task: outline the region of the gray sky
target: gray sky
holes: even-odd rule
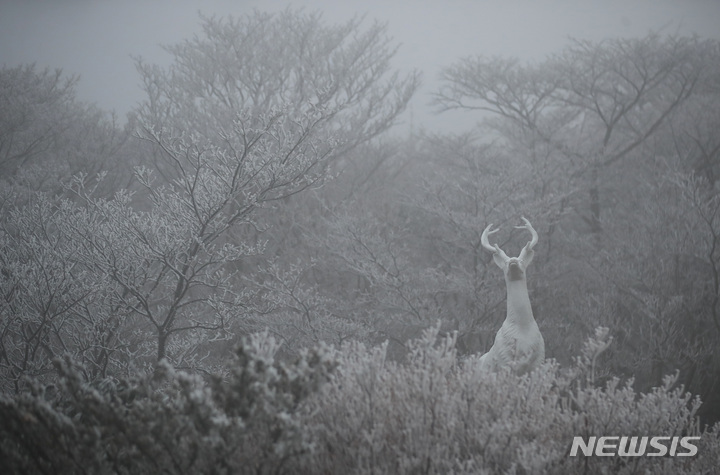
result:
[[[387,22],[389,33],[402,45],[395,64],[400,69],[418,68],[424,75],[424,86],[411,106],[413,125],[441,131],[458,131],[475,120],[462,113],[435,115],[428,112],[429,94],[437,89],[439,69],[465,56],[477,54],[511,56],[530,61],[539,60],[561,49],[570,37],[595,40],[621,36],[642,36],[653,30],[669,33],[691,34],[720,39],[720,0],[314,0],[195,0],[0,0],[0,65],[9,66],[34,62],[40,67],[62,68],[66,74],[79,74],[78,97],[108,110],[113,109],[122,117],[143,97],[132,56],[141,56],[147,61],[166,64],[169,58],[159,45],[177,43],[199,31],[198,10],[207,15],[240,15],[255,8],[274,11],[293,5],[323,11],[327,22],[341,22],[358,13]],[[409,123],[410,115],[406,113],[405,122]]]

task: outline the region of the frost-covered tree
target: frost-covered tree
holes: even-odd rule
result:
[[[213,315],[223,315],[230,307],[242,307],[228,276],[242,271],[243,257],[260,252],[262,231],[274,223],[258,212],[322,182],[330,162],[348,150],[390,128],[418,85],[415,73],[401,80],[388,64],[395,51],[383,25],[375,24],[366,29],[359,19],[338,26],[326,25],[319,15],[287,10],[276,14],[253,13],[239,18],[202,18],[203,35],[167,48],[174,62],[166,69],[137,62],[148,97],[139,110],[140,136],[154,146],[159,182],[142,177],[154,207],[183,230],[185,245],[177,254],[181,260],[159,274],[173,283],[164,294],[170,296],[165,315],[152,324],[158,328],[158,358],[166,354],[164,342],[172,327],[188,327],[183,321],[202,318],[205,312],[196,308],[191,311],[179,303],[185,299],[201,305],[206,299],[204,292],[224,295],[223,312],[213,309]],[[222,290],[198,277],[197,270],[206,275],[222,267],[229,272]]]
[[[103,376],[116,369],[112,363],[116,340],[111,336],[119,315],[114,319],[109,315],[113,310],[103,305],[106,280],[90,272],[77,263],[78,243],[69,235],[67,226],[75,221],[68,205],[59,207],[43,194],[33,201],[11,211],[4,217],[0,240],[2,251],[0,255],[0,291],[3,297],[0,301],[0,388],[17,392],[22,388],[23,377],[40,377],[53,372],[51,360],[67,352],[87,367],[89,377]]]
[[[35,190],[40,189],[57,192],[61,189],[60,182],[79,172],[110,171],[118,182],[129,177],[129,168],[118,157],[129,135],[129,129],[120,129],[113,114],[108,114],[91,105],[84,104],[76,99],[74,92],[79,78],[64,76],[62,70],[39,70],[33,65],[22,65],[15,67],[3,67],[0,71],[0,107],[3,111],[0,123],[0,186],[5,189],[11,182],[23,189]]]
[[[475,57],[463,59],[443,71],[445,83],[434,99],[441,110],[458,109],[491,113],[496,130],[510,142],[515,141],[533,149],[532,159],[549,162],[544,167],[562,168],[587,195],[578,209],[590,232],[599,233],[602,227],[603,193],[609,192],[605,184],[617,163],[626,161],[646,143],[694,93],[701,91],[715,72],[718,45],[714,41],[683,37],[662,37],[655,33],[642,38],[614,39],[601,42],[575,41],[560,53],[535,64],[523,65],[512,59]]]
[[[3,297],[0,302],[0,388],[20,391],[24,377],[46,375],[53,372],[51,359],[67,351],[84,364],[90,377],[101,377],[117,370],[117,330],[122,312],[107,300],[108,282],[104,276],[95,275],[77,262],[78,242],[68,232],[68,226],[75,223],[71,203],[54,198],[64,192],[63,186],[76,172],[92,173],[105,169],[110,183],[101,193],[109,196],[130,177],[130,165],[120,158],[129,135],[129,128],[119,129],[113,116],[75,99],[76,77],[63,77],[62,71],[39,70],[33,65],[0,69],[0,101],[3,111],[0,121],[0,290]]]
[[[192,135],[194,140],[206,140],[223,147],[242,152],[238,146],[227,142],[226,135],[234,133],[252,143],[252,128],[259,127],[271,116],[282,125],[281,134],[302,129],[306,135],[316,136],[321,124],[325,134],[338,142],[335,155],[377,136],[392,126],[419,85],[419,76],[415,72],[403,77],[391,68],[390,62],[397,48],[387,34],[385,25],[376,22],[367,27],[358,17],[340,25],[328,25],[319,13],[306,13],[301,10],[288,9],[274,14],[256,11],[239,17],[213,18],[202,17],[202,34],[184,42],[165,47],[173,60],[168,68],[147,64],[138,58],[137,64],[147,96],[138,112],[144,128],[143,136],[162,146],[177,133]]]
[[[32,162],[35,157],[51,149],[62,134],[71,124],[73,117],[74,88],[77,82],[77,77],[63,77],[60,70],[51,71],[47,70],[37,71],[33,65],[10,68],[4,66],[0,72],[0,101],[3,112],[0,122],[0,164],[3,176],[13,175],[18,168]]]
[[[714,391],[700,375],[718,371],[712,349],[720,338],[711,313],[714,288],[710,247],[714,233],[707,224],[707,205],[716,193],[717,141],[713,131],[718,93],[718,41],[652,34],[641,38],[613,39],[599,42],[575,41],[556,55],[528,65],[511,59],[478,57],[462,59],[444,71],[445,84],[435,97],[439,109],[461,109],[484,114],[483,131],[489,134],[517,166],[510,173],[517,185],[507,200],[523,209],[543,210],[548,222],[540,242],[548,242],[535,304],[546,340],[558,359],[567,358],[581,335],[596,325],[609,326],[618,332],[613,353],[614,372],[637,375],[637,385],[644,389],[659,383],[661,376],[679,367],[683,384],[709,399],[703,410],[715,410]],[[702,200],[685,200],[673,177],[690,171],[702,176]]]
[[[302,321],[287,323],[268,317],[267,308],[275,309],[273,317],[294,318],[290,308],[304,308],[300,318],[311,319],[321,327],[334,320],[340,336],[353,331],[343,320],[317,310],[312,287],[289,291],[293,273],[264,262],[265,232],[274,225],[271,211],[305,190],[322,185],[330,162],[391,127],[419,83],[415,73],[402,80],[388,65],[395,51],[381,24],[366,27],[358,19],[339,26],[326,25],[318,15],[288,10],[272,15],[258,12],[235,19],[202,18],[204,36],[167,48],[175,60],[165,69],[138,61],[138,69],[146,86],[147,100],[138,107],[137,134],[146,154],[143,166],[136,168],[134,191],[121,189],[111,196],[103,190],[117,187],[113,174],[79,173],[65,188],[70,200],[35,195],[28,206],[14,204],[7,209],[15,221],[6,223],[1,236],[14,248],[2,251],[4,303],[4,369],[14,382],[23,374],[38,374],[50,369],[49,359],[67,351],[101,376],[133,365],[140,367],[166,358],[179,367],[212,368],[213,350],[227,340],[261,327],[301,329]]]

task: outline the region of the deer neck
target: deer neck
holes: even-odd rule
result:
[[[534,319],[529,298],[526,279],[518,280],[506,280],[507,294],[507,313],[506,320],[518,325],[528,325],[535,321]]]

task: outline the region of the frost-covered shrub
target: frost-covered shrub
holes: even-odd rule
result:
[[[703,473],[716,466],[720,447],[717,428],[711,432],[701,432],[695,415],[700,403],[680,388],[672,389],[676,377],[667,377],[663,385],[646,394],[636,394],[630,381],[624,384],[613,378],[600,388],[591,383],[597,358],[609,343],[608,332],[601,330],[589,341],[574,367],[563,369],[550,360],[530,374],[519,377],[510,372],[486,373],[478,367],[476,357],[457,364],[454,335],[437,339],[438,328],[433,328],[412,344],[408,363],[400,364],[385,360],[385,347],[367,349],[359,344],[348,344],[338,354],[339,368],[314,403],[315,411],[308,424],[318,439],[317,444],[325,454],[315,453],[313,470],[319,473],[644,473]],[[660,436],[701,435],[697,456],[677,459],[666,457],[569,457],[573,436],[602,436],[633,435]]]
[[[325,378],[332,365],[321,350],[306,352],[293,364],[284,364],[273,361],[277,345],[266,333],[253,336],[244,342],[226,377],[213,377],[208,384],[200,377],[180,372],[162,362],[153,377],[102,385],[94,387],[84,381],[81,369],[68,360],[57,361],[63,384],[57,397],[52,397],[36,384],[32,392],[12,398],[0,397],[0,457],[8,473],[189,473],[291,473],[295,458],[308,454],[312,446],[298,416],[298,406]]]
[[[702,430],[696,416],[700,401],[675,386],[676,376],[665,377],[664,384],[643,395],[634,390],[631,382],[608,379],[601,384],[594,381],[601,355],[609,343],[608,331],[599,330],[568,369],[550,360],[529,374],[519,377],[510,372],[488,373],[480,369],[475,358],[457,361],[454,335],[439,337],[438,327],[427,329],[422,337],[411,342],[407,361],[402,363],[386,358],[387,344],[372,349],[354,341],[334,350],[322,348],[304,352],[293,365],[276,360],[278,345],[266,332],[246,339],[223,377],[215,376],[205,380],[161,364],[153,377],[102,384],[87,384],[80,369],[68,360],[58,361],[62,382],[55,394],[35,383],[30,392],[11,398],[0,396],[0,459],[9,473],[284,473],[403,474],[428,473],[591,474],[618,473],[713,474],[720,461],[720,426]],[[573,437],[626,436],[696,436],[697,455],[688,457],[569,456]]]

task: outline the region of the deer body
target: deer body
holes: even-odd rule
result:
[[[533,248],[537,241],[537,234],[528,221],[524,218],[525,225],[519,227],[530,230],[533,238],[523,249],[519,257],[509,258],[497,245],[491,246],[488,241],[488,235],[498,230],[490,231],[492,225],[488,226],[484,231],[481,238],[482,245],[493,254],[493,261],[504,271],[507,294],[507,309],[506,318],[496,336],[492,348],[479,359],[482,367],[492,371],[498,370],[504,367],[510,367],[518,374],[523,374],[536,368],[544,359],[545,350],[544,341],[533,315],[527,288],[526,269],[532,260],[534,253]]]

